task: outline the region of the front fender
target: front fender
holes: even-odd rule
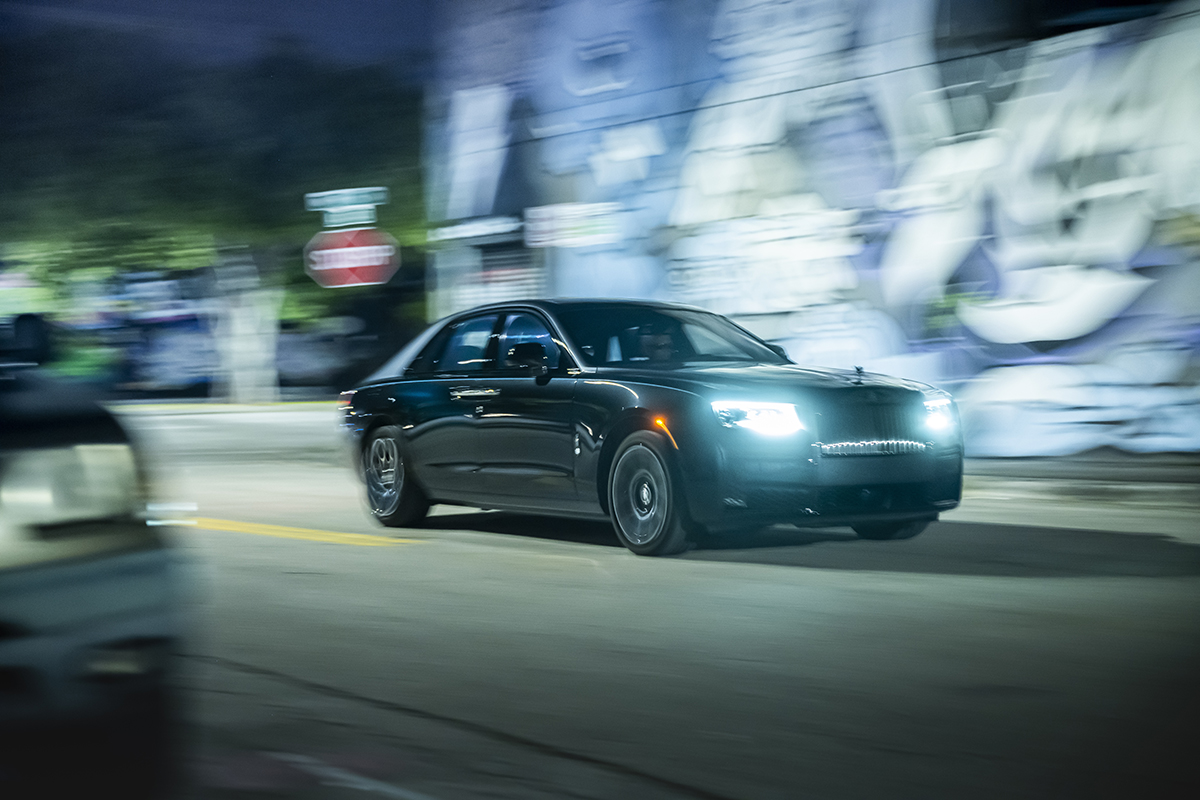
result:
[[[704,429],[712,426],[711,413],[706,402],[694,393],[679,389],[622,382],[583,380],[578,385],[576,395],[577,422],[580,445],[576,474],[580,496],[593,496],[600,510],[607,514],[608,480],[612,462],[621,443],[629,434],[639,430],[656,432],[662,436],[667,450],[672,454],[671,465],[689,517],[699,520],[707,515],[703,498],[710,497],[715,486],[716,449],[711,432]]]

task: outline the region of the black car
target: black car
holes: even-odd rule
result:
[[[48,326],[35,315],[21,315],[11,322],[0,320],[0,797],[158,797],[171,790],[178,765],[176,700],[169,674],[183,629],[183,612],[178,596],[180,565],[158,528],[146,524],[146,478],[140,458],[123,428],[88,389],[51,379],[38,368],[50,352]]]
[[[455,315],[431,326],[363,385],[343,395],[345,425],[354,439],[371,512],[385,526],[412,526],[423,518],[432,502],[611,520],[621,542],[633,552],[646,555],[679,552],[698,533],[722,534],[780,522],[808,526],[851,526],[863,539],[911,538],[960,500],[963,450],[956,408],[949,394],[925,384],[852,370],[811,369],[795,365],[778,349],[717,314],[682,306],[630,301],[541,300],[490,305]]]

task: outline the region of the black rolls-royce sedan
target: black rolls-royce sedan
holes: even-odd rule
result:
[[[721,316],[693,308],[648,302],[573,300],[541,300],[490,305],[460,313],[434,324],[355,391],[343,393],[344,424],[352,436],[372,515],[385,526],[417,525],[433,502],[611,520],[620,541],[636,554],[657,555],[679,552],[698,534],[727,534],[775,523],[851,527],[863,539],[911,538],[960,500],[963,450],[955,404],[947,393],[921,383],[853,370],[812,369],[793,364],[781,351]]]

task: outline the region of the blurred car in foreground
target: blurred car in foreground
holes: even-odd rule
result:
[[[143,474],[128,438],[114,418],[86,394],[41,376],[35,366],[45,355],[46,338],[37,320],[27,316],[0,328],[0,797],[57,797],[62,796],[153,797],[163,794],[173,771],[175,731],[172,698],[166,682],[170,655],[181,630],[174,598],[174,564],[156,528],[147,527]]]
[[[955,405],[947,393],[921,383],[862,372],[804,368],[791,363],[781,351],[720,316],[692,308],[655,303],[562,300],[490,305],[455,315],[432,326],[358,389],[343,394],[344,423],[354,439],[373,517],[389,527],[415,525],[435,502],[526,512],[610,519],[621,542],[636,554],[678,553],[695,535],[728,533],[778,522],[809,526],[851,526],[863,539],[911,538],[960,500],[963,450]]]

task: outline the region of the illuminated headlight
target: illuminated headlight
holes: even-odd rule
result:
[[[83,520],[109,518],[136,513],[142,501],[141,484],[133,452],[127,444],[86,444],[70,447],[26,450],[10,454],[0,465],[0,515],[17,525],[53,525]]]
[[[952,401],[948,395],[942,394],[930,396],[925,400],[926,418],[926,426],[930,429],[938,432],[948,430],[955,425]]]
[[[781,436],[793,434],[803,429],[794,405],[785,403],[739,401],[712,401],[711,406],[722,426],[745,428],[767,436]]]

